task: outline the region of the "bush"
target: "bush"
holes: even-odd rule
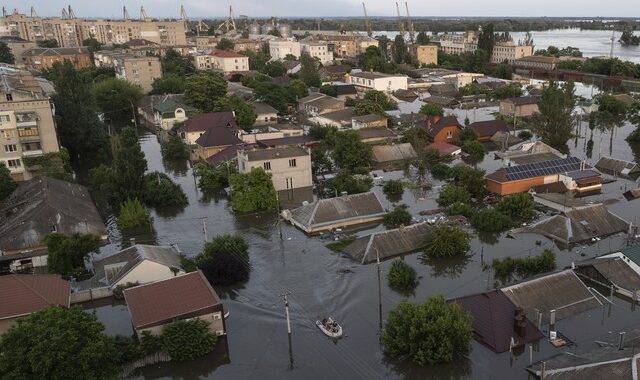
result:
[[[147,206],[152,207],[184,206],[188,204],[187,198],[180,185],[173,182],[166,174],[158,172],[151,172],[144,176],[146,190],[144,194],[144,202]]]
[[[48,269],[50,273],[56,273],[66,277],[70,276],[75,272],[85,270],[84,262],[90,252],[97,252],[100,246],[100,237],[89,234],[75,234],[68,236],[58,233],[50,233],[44,237],[44,242],[47,247],[48,255]]]
[[[494,233],[501,232],[509,228],[512,223],[511,219],[507,216],[501,213],[495,209],[489,208],[491,209],[483,209],[476,213],[475,217],[473,218],[472,222],[474,226],[478,231],[485,232],[490,232]]]
[[[483,158],[485,153],[484,146],[479,141],[475,140],[467,140],[462,142],[461,147],[463,152],[469,155],[472,160],[479,161]]]
[[[626,137],[626,140],[632,142],[640,142],[640,127],[638,127]]]
[[[411,293],[417,285],[417,275],[415,269],[403,261],[399,260],[394,261],[387,276],[388,283],[390,288],[403,295]]]
[[[424,250],[426,254],[430,257],[440,258],[456,256],[465,254],[470,248],[469,240],[470,240],[469,234],[459,227],[442,224],[435,227],[431,234],[426,240]]]
[[[386,181],[383,187],[383,191],[387,197],[391,200],[392,198],[397,200],[401,199],[404,190],[402,181],[398,180],[390,180]]]
[[[459,140],[463,142],[466,141],[477,141],[478,139],[478,135],[474,129],[473,128],[465,127],[460,131],[459,136]]]
[[[441,180],[445,180],[449,178],[451,174],[451,169],[448,165],[441,163],[436,163],[431,167],[430,171],[434,179]]]
[[[119,336],[119,335],[114,338],[114,342],[115,348],[117,352],[117,361],[119,365],[124,365],[141,358],[143,356],[143,352],[137,342],[132,338],[128,336]]]
[[[122,229],[126,229],[136,227],[148,225],[151,223],[150,211],[137,199],[128,199],[120,205],[120,210],[117,222],[119,227]]]
[[[342,171],[336,175],[333,179],[329,180],[327,184],[327,188],[334,189],[339,196],[342,192],[346,192],[349,194],[355,194],[367,192],[373,187],[373,180],[370,175],[364,175],[352,174]]]
[[[503,259],[494,259],[491,265],[494,270],[496,277],[504,279],[511,277],[514,272],[521,276],[529,276],[554,270],[556,266],[555,261],[555,253],[549,249],[545,249],[541,255],[532,257],[520,258],[515,258],[507,257]]]
[[[384,326],[382,341],[385,353],[395,359],[407,357],[413,362],[421,366],[447,362],[451,362],[458,357],[467,355],[470,351],[473,333],[471,316],[467,313],[456,303],[447,304],[443,296],[439,295],[429,298],[424,304],[418,304],[407,301],[403,301],[391,312]]]
[[[248,280],[250,271],[250,260],[248,252],[248,245],[243,238],[237,235],[221,235],[216,237],[211,241],[206,243],[201,253],[196,257],[195,261],[197,265],[203,272],[211,284],[227,286],[239,282],[243,282]]]
[[[17,186],[16,182],[12,178],[9,170],[4,163],[5,162],[0,162],[0,201],[4,199],[10,195]]]
[[[451,176],[455,184],[464,188],[471,194],[471,196],[477,199],[481,199],[486,193],[486,182],[484,178],[485,171],[481,169],[477,169],[463,164],[457,164],[451,170]]]
[[[467,190],[462,187],[454,185],[446,185],[441,191],[438,197],[437,201],[438,205],[442,207],[446,207],[455,203],[467,203],[471,202],[471,194]]]
[[[175,135],[170,135],[166,142],[162,142],[161,149],[162,157],[167,160],[189,159],[189,151],[186,145],[179,136]]]
[[[229,179],[231,187],[232,198],[230,204],[235,211],[246,212],[250,212],[266,210],[275,210],[278,206],[278,198],[271,179],[271,174],[266,172],[261,168],[252,168],[249,173],[232,174]]]
[[[533,135],[530,131],[526,130],[522,130],[524,131],[520,131],[517,136],[521,139],[527,141],[525,140],[530,140],[533,136]]]
[[[189,360],[204,356],[212,351],[215,347],[217,340],[216,335],[210,332],[208,323],[199,319],[177,321],[162,327],[162,339],[163,349],[176,361],[182,361]]]
[[[113,297],[120,300],[124,299],[124,290],[133,287],[140,285],[140,283],[136,281],[137,282],[128,282],[124,284],[120,284],[116,286],[113,290]]]
[[[408,207],[405,205],[400,205],[396,207],[395,206],[394,210],[386,214],[385,214],[383,222],[386,227],[390,229],[399,227],[403,225],[405,226],[411,224],[412,216],[407,210]]]
[[[535,206],[531,196],[525,193],[519,193],[504,197],[495,205],[495,209],[516,221],[523,221],[532,219],[535,215],[534,208]]]
[[[199,177],[198,184],[199,189],[204,193],[211,193],[225,188],[229,186],[229,175],[237,172],[235,166],[215,166],[199,163],[195,167],[195,174]]]
[[[471,218],[475,215],[477,211],[475,207],[467,203],[456,202],[447,207],[446,212],[447,215],[453,216],[457,215],[461,215],[467,218]]]

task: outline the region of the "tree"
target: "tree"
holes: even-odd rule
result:
[[[241,53],[249,58],[249,65],[250,69],[258,71],[263,72],[263,68],[270,59],[271,58],[268,51],[267,52],[259,51],[261,52],[247,51],[242,51]]]
[[[469,203],[471,200],[471,195],[465,188],[458,186],[449,184],[444,187],[441,191],[438,197],[437,202],[440,207],[446,207],[455,203]]]
[[[33,313],[27,317],[19,320],[17,325],[5,333],[0,340],[0,373],[4,379],[49,379],[53,380],[72,379],[100,379],[115,378],[117,374],[117,363],[118,353],[115,348],[113,340],[104,334],[104,327],[97,319],[95,314],[84,312],[81,307],[75,306],[68,309],[60,306],[52,306]]]
[[[161,59],[161,63],[163,75],[174,75],[183,78],[196,72],[196,69],[192,61],[189,57],[184,57],[177,51],[175,49],[169,48]]]
[[[189,320],[179,320],[163,326],[161,335],[162,341],[162,348],[171,356],[172,360],[179,361],[183,361],[190,360],[204,356],[211,352],[215,347],[217,340],[217,336],[210,331],[209,322],[196,318]]]
[[[427,103],[423,105],[422,105],[420,109],[420,113],[430,117],[436,116],[440,116],[440,117],[444,115],[444,111],[442,107],[440,105],[432,103]]]
[[[451,176],[453,180],[453,183],[466,189],[475,199],[480,199],[486,195],[486,183],[484,177],[485,171],[481,169],[477,169],[463,164],[457,164],[451,170]]]
[[[406,57],[408,54],[406,43],[403,36],[399,33],[394,40],[392,52],[393,52],[393,61],[397,64],[401,64],[406,62]]]
[[[337,97],[337,89],[335,85],[329,84],[325,84],[321,86],[319,90],[321,94],[322,93],[328,95],[328,96]]]
[[[327,187],[334,190],[334,194],[340,194],[345,191],[348,194],[355,194],[367,192],[373,187],[373,181],[370,175],[352,174],[346,171],[342,170],[333,178],[328,182]]]
[[[473,141],[478,140],[478,135],[476,131],[472,128],[464,127],[460,132],[458,137],[459,141]]]
[[[260,71],[265,74],[270,76],[271,77],[279,77],[285,75],[287,70],[283,63],[279,61],[270,61],[272,62],[267,62]]]
[[[284,58],[285,61],[296,61],[297,59],[297,57],[295,55],[291,54],[286,54],[286,56]]]
[[[131,128],[124,128],[115,141],[116,145],[116,151],[114,159],[113,172],[113,178],[116,194],[119,198],[118,203],[128,198],[143,199],[145,190],[144,174],[147,169],[147,162],[139,144],[135,130]]]
[[[93,53],[102,49],[103,45],[104,44],[100,43],[96,38],[91,37],[82,41],[82,46],[83,46],[87,47],[90,53]]]
[[[354,113],[359,116],[367,115],[372,114],[385,115],[384,108],[380,105],[374,102],[366,100],[358,102],[354,108]]]
[[[97,116],[95,98],[89,84],[79,74],[70,61],[62,63],[55,63],[51,70],[51,78],[56,90],[52,97],[55,105],[56,113],[57,134],[62,145],[68,149],[70,156],[74,159],[81,157],[90,162],[104,160],[108,155],[108,139],[102,124]]]
[[[630,107],[613,95],[604,93],[600,93],[602,94],[597,95],[595,99],[598,106],[598,113],[606,113],[612,116],[622,116],[626,114]]]
[[[226,38],[222,37],[224,38],[221,38],[216,46],[216,49],[222,50],[231,51],[234,49],[235,44],[230,39]]]
[[[319,72],[318,62],[312,57],[307,53],[305,52],[300,55],[301,68],[298,74],[299,78],[309,87],[321,87],[321,80]]]
[[[217,236],[205,244],[201,253],[196,257],[196,262],[200,262],[226,252],[231,252],[241,257],[245,262],[249,262],[249,246],[245,239],[238,235],[225,234]]]
[[[520,131],[517,136],[521,139],[525,141],[530,140],[533,136],[533,135],[530,131],[526,130],[522,130],[524,131]]]
[[[385,324],[382,341],[385,353],[393,358],[407,357],[413,362],[421,366],[453,361],[457,357],[466,355],[470,352],[473,335],[472,320],[471,316],[457,303],[447,303],[442,295],[431,296],[424,304],[417,304],[406,300],[401,302],[389,315]]]
[[[411,294],[418,284],[416,270],[408,264],[401,260],[395,260],[392,264],[387,277],[388,283],[390,288],[403,295]]]
[[[306,97],[309,93],[308,86],[302,80],[296,79],[292,81],[285,87],[290,95],[289,100],[288,98],[289,103],[297,103],[297,100]]]
[[[425,31],[421,31],[417,34],[416,39],[416,44],[421,45],[426,45],[430,43],[430,38]]]
[[[365,168],[370,166],[372,153],[372,147],[362,142],[357,132],[355,131],[344,131],[336,133],[336,140],[332,155],[333,160],[337,167],[348,170],[353,170],[357,168]]]
[[[155,172],[148,173],[144,176],[145,190],[143,198],[145,204],[150,207],[169,207],[184,206],[188,204],[187,198],[181,187],[170,179],[166,174],[157,171]]]
[[[500,86],[490,92],[490,96],[495,99],[504,99],[522,96],[523,92],[520,83],[512,83],[512,84]]]
[[[407,206],[403,204],[395,207],[394,210],[385,214],[383,221],[384,225],[389,229],[393,229],[402,226],[406,226],[411,224],[412,217],[408,210]]]
[[[495,38],[494,27],[493,23],[489,23],[483,27],[478,36],[478,49],[481,49],[487,52],[491,55],[495,42]]]
[[[189,151],[186,145],[179,136],[175,134],[171,134],[166,141],[162,142],[161,146],[161,150],[162,156],[165,160],[184,160],[189,158]]]
[[[216,285],[228,286],[238,282],[243,282],[248,280],[250,271],[250,260],[248,252],[248,245],[243,238],[237,235],[220,235],[205,244],[203,250],[196,258],[196,263],[211,284]]]
[[[397,109],[397,104],[388,97],[384,92],[376,90],[371,90],[366,92],[363,99],[366,101],[369,101],[379,105],[384,111]]]
[[[15,189],[17,185],[12,178],[10,174],[10,170],[6,166],[4,162],[0,162],[0,201],[1,201],[8,197]]]
[[[221,111],[234,111],[237,123],[245,130],[249,131],[256,120],[257,116],[254,107],[243,99],[235,95],[220,98],[214,105],[214,111],[218,112]]]
[[[100,237],[89,234],[80,234],[78,233],[68,236],[58,233],[50,233],[44,237],[44,242],[47,247],[48,255],[48,269],[50,273],[56,273],[68,278],[76,271],[81,271],[85,269],[84,262],[90,252],[97,252],[100,246]]]
[[[152,90],[150,93],[151,95],[170,94],[180,94],[184,93],[185,89],[185,83],[184,78],[174,74],[166,74],[159,78],[156,78],[152,83]]]
[[[494,77],[508,80],[512,80],[513,76],[513,69],[509,64],[501,63],[496,66],[492,71],[491,69],[490,75]]]
[[[511,226],[512,222],[508,216],[501,213],[497,210],[493,208],[489,208],[487,209],[483,209],[477,212],[473,218],[473,225],[478,231],[495,233],[504,231]]]
[[[434,179],[441,180],[445,180],[449,178],[451,174],[451,168],[447,165],[443,163],[437,163],[430,168],[431,175],[432,175]]]
[[[14,64],[15,62],[15,58],[11,50],[8,45],[4,42],[0,42],[0,62],[3,63]]]
[[[426,240],[424,249],[427,256],[431,257],[440,258],[451,257],[465,254],[470,249],[469,240],[469,234],[459,227],[445,224],[441,224],[436,226]]]
[[[541,255],[537,256],[520,258],[522,257],[513,258],[508,256],[502,259],[494,258],[492,262],[491,267],[494,269],[495,277],[501,278],[503,281],[511,277],[514,272],[521,276],[529,276],[554,270],[556,268],[555,253],[549,249],[545,249]]]
[[[278,206],[277,194],[271,180],[271,174],[266,172],[261,168],[252,168],[250,172],[246,173],[232,174],[229,180],[231,187],[231,206],[235,211],[244,212],[249,212],[265,210],[275,210]]]
[[[95,95],[97,104],[99,108],[105,116],[105,118],[119,125],[133,124],[132,121],[135,116],[134,105],[142,98],[143,94],[142,88],[125,80],[116,78],[109,78],[93,84],[93,91]]]
[[[369,70],[377,71],[385,73],[391,73],[395,71],[395,64],[389,63],[385,55],[378,47],[374,46],[369,46],[365,51],[365,53],[361,54],[359,58],[360,65],[364,71],[371,71]]]
[[[626,28],[622,33],[620,39],[619,37],[619,42],[624,46],[634,46],[640,45],[640,36],[636,36],[633,34],[633,30],[629,28]]]
[[[203,193],[210,193],[218,191],[229,186],[229,177],[231,173],[235,173],[235,167],[232,171],[228,165],[225,167],[219,166],[217,167],[202,163],[198,163],[195,167],[195,174],[199,177],[198,186]]]
[[[330,159],[326,149],[320,148],[315,149],[311,150],[311,158],[312,168],[313,174],[317,175],[321,175],[325,173],[330,172],[333,168],[333,163]]]
[[[227,83],[219,74],[211,72],[206,72],[193,75],[186,79],[185,85],[184,102],[198,109],[202,112],[212,112],[218,99],[225,96],[227,92]]]
[[[393,202],[395,201],[399,201],[402,197],[404,191],[403,184],[401,180],[387,180],[383,186],[383,191],[389,200]]]
[[[557,147],[565,146],[568,140],[572,137],[573,127],[573,119],[571,113],[575,103],[574,97],[575,87],[573,82],[567,82],[561,85],[554,81],[550,81],[549,85],[543,89],[541,97],[538,103],[539,113],[535,113],[532,117],[532,124],[537,135],[541,137],[544,142],[550,145]]]
[[[467,140],[462,142],[461,147],[463,152],[469,155],[469,158],[473,161],[481,161],[483,158],[485,153],[484,146],[479,141],[475,140]],[[464,128],[467,129],[469,128]]]
[[[59,47],[58,41],[55,39],[47,39],[38,41],[37,42],[38,47],[43,48],[55,48]]]
[[[495,206],[496,210],[516,221],[526,221],[532,219],[535,214],[534,208],[535,206],[533,201],[530,195],[525,193],[520,193],[503,197]]]
[[[117,222],[120,229],[126,229],[143,226],[147,226],[151,224],[151,219],[149,211],[138,199],[127,199],[121,204]]]

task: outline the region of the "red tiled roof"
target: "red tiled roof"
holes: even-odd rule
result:
[[[461,150],[461,148],[455,145],[449,144],[445,142],[434,142],[426,147],[426,149],[432,149],[437,150],[440,154],[441,155],[448,155]]]
[[[480,343],[485,345],[497,353],[505,352],[509,350],[512,337],[516,346],[521,346],[527,343],[542,339],[543,335],[529,319],[525,318],[526,327],[524,336],[519,335],[514,328],[515,322],[516,307],[510,299],[500,290],[495,290],[487,292],[468,296],[455,299],[451,301],[457,303],[466,311],[471,314],[473,320],[472,325],[474,332],[474,338]]]
[[[194,132],[205,131],[212,127],[223,127],[238,128],[232,111],[224,111],[222,112],[215,112],[198,114],[190,118],[180,130],[187,132]]]
[[[4,276],[0,276],[0,319],[26,315],[45,308],[51,305],[60,305],[65,307],[69,307],[70,287],[69,282],[62,279],[57,275],[23,275],[12,274]]]
[[[213,53],[211,53],[212,56],[224,58],[245,58],[246,56],[231,51],[221,50],[217,50]]]
[[[135,328],[143,328],[169,321],[187,314],[193,315],[202,310],[220,305],[221,301],[216,293],[200,270],[187,274],[156,282],[131,288],[124,290],[124,296]]]
[[[479,137],[492,137],[497,131],[508,132],[509,130],[507,124],[502,120],[497,119],[495,120],[481,121],[472,123],[468,126],[471,128],[477,133]]]

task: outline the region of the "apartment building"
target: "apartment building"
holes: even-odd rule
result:
[[[273,184],[276,191],[289,190],[312,187],[312,181],[311,156],[309,150],[296,146],[278,148],[246,150],[239,150],[237,154],[239,173],[248,173],[254,168],[261,168],[270,173]]]
[[[212,67],[214,70],[222,72],[223,74],[227,74],[233,72],[240,72],[249,70],[249,62],[248,57],[234,52],[222,50],[218,50],[211,54],[212,58]]]
[[[9,36],[0,36],[0,42],[5,42],[13,55],[15,59],[15,65],[22,67],[25,63],[25,59],[22,54],[29,50],[37,47],[37,43],[33,41],[28,41],[24,39],[19,37]]]
[[[1,67],[0,75],[0,159],[9,169],[14,180],[21,181],[30,179],[33,175],[25,165],[24,158],[37,156],[47,153],[60,151],[55,127],[53,110],[49,98],[43,95],[43,90],[30,72],[5,67]]]
[[[446,34],[438,37],[439,49],[445,53],[450,54],[460,54],[466,52],[472,52],[477,50],[477,40],[478,36],[476,31],[468,31],[463,34]]]
[[[412,56],[416,57],[420,64],[430,65],[432,64],[437,65],[438,57],[438,45],[409,45],[409,51]]]
[[[301,50],[301,44],[293,39],[285,39],[283,40],[273,40],[269,41],[269,49],[272,59],[277,60],[284,60],[288,54],[295,56],[297,60],[300,56]]]
[[[551,71],[556,69],[561,59],[555,57],[539,56],[532,56],[520,58],[515,60],[515,65],[517,69],[536,70],[546,70]]]
[[[311,57],[316,58],[320,61],[321,64],[325,65],[325,64],[333,62],[334,56],[333,52],[329,50],[327,42],[317,41],[305,41],[300,43],[301,48],[301,52],[308,53]]]
[[[233,52],[239,53],[244,51],[248,51],[259,52],[262,50],[266,43],[266,41],[247,39],[239,39],[234,41],[234,45]]]
[[[151,91],[153,81],[162,76],[160,58],[153,56],[139,56],[121,51],[99,51],[94,53],[94,61],[96,66],[114,67],[116,75],[116,77],[138,85],[146,92]]]
[[[360,72],[358,73],[351,73],[346,76],[346,82],[355,86],[358,91],[363,92],[361,91],[376,90],[390,93],[398,90],[408,90],[408,77],[404,75],[394,74],[387,74],[376,72]]]
[[[57,62],[63,63],[66,59],[71,62],[76,69],[93,66],[90,53],[87,47],[68,47],[66,48],[34,48],[24,52],[22,56],[25,65],[29,68],[41,71],[52,67]]]
[[[61,47],[74,47],[81,46],[83,39],[94,38],[105,45],[122,44],[134,39],[145,39],[166,46],[187,44],[185,23],[181,20],[168,20],[147,18],[142,20],[121,19],[117,20],[109,19],[85,19],[66,14],[66,18],[56,17],[43,18],[28,16],[23,14],[15,13],[0,18],[0,35],[16,36],[31,41],[38,41],[46,39],[55,39]]]
[[[506,42],[499,42],[494,45],[491,57],[491,63],[497,64],[501,63],[506,62],[510,64],[514,64],[516,60],[524,57],[533,56],[533,46],[529,45],[519,45],[510,40]]]
[[[363,53],[364,53],[369,46],[373,46],[378,47],[378,42],[376,39],[366,36],[362,36],[358,35],[354,36],[348,35],[321,35],[323,36],[308,37],[311,40],[325,41],[328,45],[328,50],[332,52],[335,57],[348,58],[354,58]]]

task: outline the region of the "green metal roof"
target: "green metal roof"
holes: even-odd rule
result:
[[[187,113],[195,112],[196,110],[195,108],[188,105],[182,103],[178,103],[168,98],[165,102],[158,103],[153,106],[153,109],[159,112],[164,115],[166,113],[174,113],[177,108],[182,108]]]
[[[636,264],[640,266],[640,245],[636,245],[634,246],[628,247],[621,250],[622,253]]]

